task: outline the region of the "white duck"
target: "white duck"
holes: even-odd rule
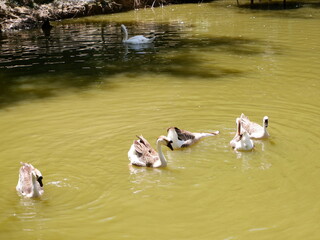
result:
[[[39,197],[44,193],[42,180],[43,178],[41,172],[37,169],[33,167],[33,165],[26,163],[22,163],[21,161],[21,167],[19,171],[19,178],[18,183],[16,187],[16,190],[22,195],[30,198],[34,198]]]
[[[241,128],[247,131],[250,137],[251,138],[256,139],[260,139],[267,138],[270,136],[267,130],[268,124],[268,116],[265,116],[263,119],[263,126],[261,126],[258,124],[249,120],[249,118],[242,113],[240,117],[241,123]]]
[[[158,152],[155,151],[148,142],[143,136],[136,136],[140,139],[134,141],[129,151],[128,152],[128,157],[132,165],[134,165],[142,167],[166,167],[167,163],[166,159],[163,154],[162,150],[161,145],[165,145],[171,149],[172,151],[173,149],[171,145],[172,141],[170,141],[167,137],[163,136],[161,136],[158,138],[156,143]]]
[[[171,127],[167,129],[168,136],[167,134],[167,136],[172,142],[171,146],[172,144],[173,149],[178,149],[182,148],[187,147],[197,142],[201,139],[205,137],[212,136],[219,134],[219,131],[217,131],[210,133],[194,133],[184,130],[180,129],[176,127]]]
[[[232,140],[230,142],[231,147],[235,150],[240,151],[249,151],[253,149],[254,148],[254,144],[252,140],[250,138],[248,133],[244,130],[241,133],[241,122],[240,118],[237,118],[236,120],[237,126],[237,130],[236,134]]]
[[[128,39],[128,33],[126,28],[125,25],[121,24],[121,28],[124,34],[123,41],[123,43],[132,44],[145,44],[152,43],[154,41],[155,37],[149,38],[147,38],[142,35],[140,35],[134,36]]]

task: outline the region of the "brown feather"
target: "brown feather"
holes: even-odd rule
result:
[[[27,194],[31,193],[32,189],[31,187],[32,185],[32,178],[31,176],[33,168],[32,169],[31,165],[24,164],[20,169],[20,176],[23,182],[25,183],[22,188],[22,192]]]
[[[179,129],[179,128],[176,127],[174,128],[178,136],[178,139],[182,141],[187,141],[185,140],[193,139],[195,138],[194,134],[188,131]]]
[[[251,122],[247,116],[246,116],[242,113],[240,117],[241,123],[241,127],[245,130],[250,134],[251,134],[257,130],[263,128],[260,125],[254,122]]]
[[[154,162],[155,162],[160,159],[159,158],[158,154],[152,147],[146,139],[142,136],[136,136],[140,139],[135,141],[134,140],[134,145],[135,149],[138,154],[139,158],[145,162],[146,164],[146,166],[152,166]]]

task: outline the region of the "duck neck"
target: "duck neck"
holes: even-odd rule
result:
[[[239,136],[241,133],[241,126],[240,119],[237,119],[237,135]]]
[[[40,192],[39,189],[40,191],[40,186],[37,180],[36,175],[35,177],[32,173],[32,183],[33,193],[33,197],[38,197],[40,196]]]
[[[268,125],[269,124],[264,121],[263,122],[263,132],[264,136],[269,136],[269,134],[267,130]]]
[[[128,33],[126,27],[123,25],[121,25],[121,27],[123,31],[124,36],[123,37],[123,41],[126,41],[128,38]]]
[[[178,135],[176,131],[172,130],[171,129],[168,133],[168,137],[172,140],[176,141],[175,142],[179,140],[178,137]]]
[[[157,149],[161,163],[161,167],[165,167],[167,166],[167,162],[166,159],[163,154],[161,145],[162,145],[160,141],[157,141]]]
[[[263,127],[264,134],[267,134],[267,125],[264,124]]]
[[[248,134],[246,133],[244,133],[243,136],[243,144],[246,148],[250,148],[249,149],[253,147],[253,143]]]

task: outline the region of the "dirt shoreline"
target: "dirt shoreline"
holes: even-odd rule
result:
[[[117,13],[145,7],[156,7],[164,5],[193,2],[187,0],[183,1],[175,0],[100,0],[80,0],[76,1],[72,0],[55,0],[51,3],[37,5],[31,0],[33,6],[20,6],[16,4],[9,4],[8,1],[0,0],[0,32],[15,30],[30,29],[40,27],[46,19],[51,21],[88,16],[103,14]]]

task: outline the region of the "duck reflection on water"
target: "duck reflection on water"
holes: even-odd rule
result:
[[[124,44],[125,55],[126,55],[131,52],[138,54],[146,54],[145,50],[155,49],[154,48],[154,43],[137,44],[130,44],[124,43],[123,46]],[[131,50],[133,51],[128,51]]]

